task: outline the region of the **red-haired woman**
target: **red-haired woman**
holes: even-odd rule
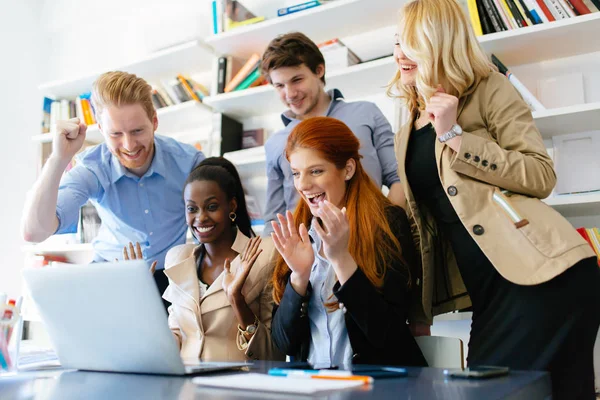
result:
[[[426,365],[425,359],[406,325],[411,271],[417,260],[406,215],[402,208],[392,205],[370,179],[360,164],[359,141],[343,122],[330,117],[315,117],[303,121],[295,127],[288,139],[285,153],[293,173],[295,186],[301,198],[294,214],[278,215],[279,223],[273,222],[273,241],[280,254],[274,273],[274,298],[278,306],[272,322],[272,338],[281,351],[302,361],[307,361],[317,368],[338,367],[348,368],[353,363],[397,365]]]

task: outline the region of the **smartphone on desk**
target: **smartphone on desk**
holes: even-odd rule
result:
[[[444,374],[453,378],[474,379],[484,379],[508,375],[509,371],[510,371],[508,367],[482,366],[476,366],[478,367],[473,367],[462,370],[458,369],[454,370],[444,370]]]

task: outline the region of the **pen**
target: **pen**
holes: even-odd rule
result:
[[[318,379],[341,380],[354,380],[361,381],[366,384],[373,382],[373,378],[369,376],[353,375],[351,371],[342,371],[320,370],[303,370],[285,369],[273,368],[268,371],[268,375],[275,376],[305,379]]]

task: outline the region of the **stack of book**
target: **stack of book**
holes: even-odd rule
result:
[[[469,17],[477,35],[492,33],[564,19],[600,11],[600,0],[466,0]]]
[[[326,66],[328,71],[348,67],[357,64],[361,62],[360,58],[350,49],[344,45],[340,39],[336,38],[322,43],[321,42],[318,46],[324,57]]]
[[[162,108],[189,101],[196,101],[201,102],[203,98],[209,95],[209,91],[206,87],[189,77],[179,74],[177,76],[171,79],[166,79],[161,81],[161,84],[152,84],[153,90],[152,99],[156,109]]]
[[[261,74],[260,65],[261,58],[259,54],[255,52],[243,65],[235,57],[227,56],[218,58],[217,81],[217,94],[242,90],[268,83]]]
[[[576,229],[584,239],[588,242],[595,252],[598,259],[598,263],[600,266],[600,231],[597,227],[591,228],[587,228],[581,227]]]
[[[59,120],[67,120],[71,118],[77,117],[87,125],[91,125],[96,123],[93,108],[90,99],[90,92],[79,95],[75,100],[61,99],[55,99],[47,97],[44,97],[43,102],[43,114],[41,126],[41,133],[49,133],[52,126]]]
[[[44,97],[43,104],[43,114],[41,128],[41,133],[49,133],[53,125],[60,120],[65,120],[76,117],[89,126],[97,123],[95,116],[95,111],[90,98],[92,93],[87,92],[78,96],[73,100]],[[204,97],[209,95],[208,89],[204,86],[189,77],[179,74],[174,78],[161,81],[161,84],[152,84],[152,100],[156,109],[194,100],[201,102]]]

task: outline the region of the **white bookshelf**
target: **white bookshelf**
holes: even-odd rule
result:
[[[159,126],[156,133],[161,135],[170,136],[182,131],[198,127],[206,126],[212,123],[211,119],[213,114],[212,109],[203,103],[195,101],[186,102],[167,107],[161,108],[157,110],[157,115],[159,119]],[[93,143],[102,143],[104,139],[97,125],[95,124],[89,126],[86,133],[86,140]],[[33,142],[48,143],[52,141],[52,134],[39,134],[32,137]]]
[[[548,23],[484,35],[479,40],[486,52],[494,54],[508,67],[583,54],[600,51],[600,42],[597,38],[600,28],[600,12]]]
[[[188,73],[206,71],[212,69],[213,55],[212,50],[199,40],[194,40],[152,53],[130,63],[109,68],[104,68],[100,71],[84,75],[74,79],[67,79],[54,81],[42,84],[38,88],[42,94],[60,98],[74,98],[82,93],[90,91],[94,80],[102,73],[112,70],[119,70],[136,74],[153,84],[153,80],[168,77],[174,77],[179,73]]]
[[[387,57],[380,59],[328,72],[326,76],[327,88],[336,88],[340,90],[346,99],[352,100],[384,92],[385,87],[396,71],[396,66],[392,57]],[[272,85],[268,85],[244,90],[221,94],[205,98],[205,102],[214,109],[240,119],[260,115],[265,115],[282,112],[285,108]]]
[[[565,216],[569,217],[573,216],[592,215],[600,215],[600,191],[596,192],[574,194],[555,195],[543,200],[547,204],[551,206],[556,210]]]
[[[382,26],[397,24],[397,13],[402,2],[386,0],[337,0],[327,4],[300,12],[281,17],[275,17],[259,23],[242,27],[206,38],[206,43],[212,47],[218,55],[228,54],[247,59],[254,53],[262,54],[269,42],[279,34],[295,31],[303,32],[314,41],[318,43],[337,37],[341,37],[359,34]]]
[[[264,146],[260,146],[252,148],[246,149],[233,152],[229,152],[222,155],[226,158],[236,165],[237,168],[241,168],[246,167],[253,164],[263,164],[266,160],[266,155]]]
[[[545,139],[550,139],[554,136],[569,133],[592,131],[600,129],[600,102],[595,103],[581,104],[572,106],[538,111],[533,113],[536,124],[540,132]]]

